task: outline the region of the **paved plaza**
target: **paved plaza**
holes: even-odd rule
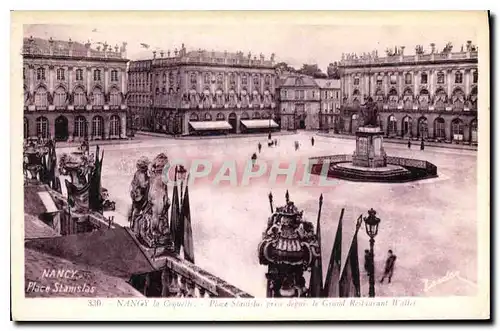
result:
[[[427,160],[437,166],[439,178],[401,184],[363,183],[334,180],[328,187],[315,185],[308,187],[289,185],[290,198],[304,213],[306,219],[316,224],[319,194],[323,194],[324,202],[321,219],[323,258],[323,273],[326,270],[341,209],[346,208],[343,233],[345,256],[357,217],[371,208],[376,209],[381,222],[375,246],[376,277],[380,279],[388,248],[398,256],[392,284],[376,284],[377,296],[427,296],[472,295],[475,290],[477,263],[476,169],[478,152],[429,147],[422,151],[416,145],[410,150],[401,144],[385,144],[387,155]],[[266,297],[265,267],[258,264],[257,247],[270,215],[268,193],[272,191],[276,205],[283,205],[286,185],[270,183],[267,177],[251,180],[247,186],[212,185],[207,181],[196,181],[190,187],[191,209],[196,264],[257,297]],[[228,159],[241,163],[247,162],[255,151],[259,160],[285,164],[297,159],[304,160],[309,157],[353,153],[355,141],[316,136],[314,148],[310,142],[311,133],[301,132],[294,135],[276,135],[278,147],[267,147],[267,137],[257,136],[229,139],[197,139],[183,140],[138,136],[137,143],[102,146],[104,157],[102,185],[106,187],[117,206],[115,221],[127,226],[126,216],[130,203],[129,186],[135,171],[135,162],[143,155],[151,159],[163,151],[171,158],[206,159],[217,165]],[[368,238],[363,227],[358,238],[361,270],[363,267],[363,251],[368,248]],[[362,272],[362,296],[368,295],[368,277]],[[297,139],[302,146],[295,152],[294,143]],[[58,154],[72,150],[66,147],[59,149]],[[262,153],[257,152],[258,141],[262,144]]]

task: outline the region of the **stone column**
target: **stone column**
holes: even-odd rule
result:
[[[54,73],[55,75],[54,67],[55,66],[52,65],[48,66],[48,70],[47,75],[48,73],[48,89],[50,93],[53,93],[54,89],[55,81]]]
[[[452,97],[451,96],[453,83],[454,82],[454,78],[452,74],[452,70],[451,69],[447,69],[447,90],[448,98]]]
[[[402,96],[403,92],[403,76],[404,76],[402,71],[399,71],[395,74],[397,74],[397,78],[398,92],[398,97],[400,98]]]
[[[88,95],[91,91],[91,81],[93,77],[92,76],[92,67],[88,66],[86,72],[86,92]],[[89,99],[89,103],[91,102]]]
[[[106,119],[105,117],[103,122],[104,128],[104,138],[102,139],[109,139],[110,131],[110,119],[108,115]]]
[[[435,90],[435,85],[436,81],[435,76],[436,76],[436,72],[434,69],[430,69],[432,70],[429,70],[429,76],[428,74],[429,80],[430,91],[429,92],[431,100],[429,100],[429,104],[434,96]]]
[[[388,73],[387,72],[383,72],[382,74],[383,78],[382,84],[383,82],[384,93],[386,97],[387,97],[389,90],[390,81],[390,77]]]
[[[126,113],[124,113],[121,118],[121,138],[126,138],[127,136],[126,132],[127,124],[127,118]]]
[[[118,73],[120,74],[119,79],[121,83],[121,89],[123,94],[126,94],[127,92],[127,84],[126,86],[127,78],[127,73],[125,69],[121,69],[123,70],[119,70]]]
[[[75,120],[74,115],[71,114],[66,116],[68,120],[68,139],[72,141],[74,138],[74,125]]]
[[[236,133],[241,133],[240,123],[241,119],[241,112],[237,112],[239,113],[236,113]]]
[[[105,67],[103,71],[104,73],[104,92],[106,95],[109,91],[109,68]],[[106,102],[105,103],[106,105]]]
[[[470,93],[471,87],[471,78],[472,72],[470,68],[466,68],[464,71],[464,75],[465,91],[465,96],[468,97]]]
[[[29,86],[28,86],[30,94],[33,94],[35,90],[35,86],[36,74],[35,69],[33,65],[29,65],[28,68],[28,80]]]
[[[415,97],[418,96],[419,93],[418,88],[418,79],[419,71],[417,70],[416,69],[413,73],[414,92],[414,95]]]

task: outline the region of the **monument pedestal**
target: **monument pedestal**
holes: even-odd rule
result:
[[[376,127],[365,126],[358,128],[356,135],[356,149],[353,155],[352,162],[354,166],[370,168],[387,167],[387,157],[383,147],[383,132],[378,126]]]

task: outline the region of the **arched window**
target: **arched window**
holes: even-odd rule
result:
[[[411,117],[407,116],[406,115],[403,119],[402,128],[402,135],[405,136],[411,136],[412,130],[412,121]]]
[[[461,84],[463,81],[463,74],[459,71],[455,73],[455,83],[457,84]]]
[[[118,71],[116,70],[112,70],[111,73],[111,81],[113,82],[117,82],[118,80]]]
[[[77,69],[75,73],[75,79],[78,81],[82,81],[83,79],[83,70],[81,69]]]
[[[211,121],[212,119],[212,118],[211,114],[207,112],[206,114],[205,112],[204,119],[206,121]]]
[[[437,139],[445,140],[445,122],[443,118],[439,117],[435,119],[434,124],[434,137]]]
[[[92,137],[102,139],[104,135],[104,121],[102,117],[100,116],[94,116],[94,118],[92,120]]]
[[[49,123],[47,118],[42,116],[37,118],[36,121],[37,136],[40,137],[44,139],[48,139],[50,135],[49,132]]]
[[[60,107],[64,106],[66,102],[67,96],[66,90],[62,87],[61,86],[57,88],[54,94],[54,98],[53,102],[54,106],[59,107]]]
[[[225,119],[225,118],[224,114],[220,113],[219,112],[216,116],[216,119],[219,121],[224,121]]]
[[[470,124],[471,131],[470,132],[471,138],[470,136],[470,141],[473,143],[477,143],[478,138],[477,135],[477,129],[478,124],[477,119],[473,119]]]
[[[104,96],[100,88],[99,87],[95,87],[97,88],[94,88],[92,98],[92,106],[103,106],[104,104]]]
[[[397,121],[394,115],[390,115],[388,121],[387,126],[387,134],[390,135],[396,135],[397,133]]]
[[[86,104],[86,98],[85,93],[82,87],[77,87],[76,89],[75,87],[73,101],[74,106],[85,106]]]
[[[420,79],[421,77],[421,84],[427,84],[428,80],[428,76],[427,73],[422,73]]]
[[[77,137],[82,138],[86,136],[87,130],[87,121],[85,117],[81,116],[77,116],[75,119],[74,130],[74,136]]]
[[[37,80],[45,80],[45,68],[39,67],[41,68],[37,68]]]
[[[405,76],[405,84],[412,84],[412,77],[411,73],[406,73]]]
[[[62,68],[58,68],[56,71],[56,79],[59,80],[65,80],[65,70]]]
[[[115,106],[119,106],[121,103],[121,97],[120,93],[117,88],[112,88],[110,92],[110,105]]]
[[[464,125],[462,120],[458,119],[456,119],[452,121],[452,128],[451,128],[453,140],[463,140],[464,129]]]
[[[197,114],[196,113],[192,113],[189,118],[189,121],[193,121],[194,122],[199,120],[199,118]]]
[[[120,134],[121,125],[119,116],[117,115],[112,115],[110,119],[110,136],[119,136]]]
[[[440,84],[444,84],[445,82],[445,76],[443,72],[438,72],[437,75],[437,83]]]
[[[241,120],[248,120],[250,118],[247,112],[243,112],[241,116]]]
[[[27,139],[29,136],[29,123],[27,118],[25,116],[23,119],[23,127],[24,139]]]
[[[38,107],[47,107],[48,105],[47,91],[44,87],[40,87],[36,90],[35,95],[35,106]]]
[[[94,81],[100,81],[101,79],[101,71],[99,69],[95,69],[93,75],[94,73]]]
[[[254,112],[253,117],[253,119],[260,119],[261,117],[260,113],[258,112]]]

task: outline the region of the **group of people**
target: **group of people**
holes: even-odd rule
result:
[[[420,146],[420,150],[424,150],[425,146],[424,141],[424,139],[422,138]],[[409,138],[408,142],[407,147],[408,145],[408,149],[411,149],[411,141]]]
[[[388,283],[390,283],[393,275],[395,265],[396,257],[392,250],[389,250],[385,265],[383,277],[381,278],[380,283],[384,282],[385,278],[388,278]],[[373,256],[369,250],[365,250],[365,254],[364,267],[366,272],[369,277],[371,272],[375,270],[374,265],[374,261]]]

